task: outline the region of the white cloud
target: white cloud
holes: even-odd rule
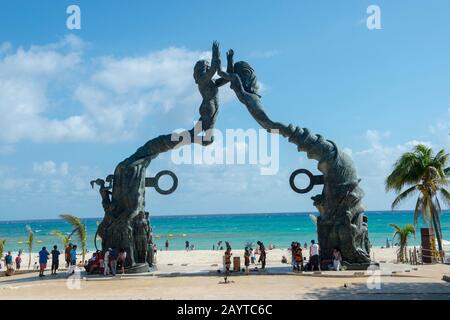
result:
[[[428,141],[421,141],[413,140],[400,144],[389,145],[385,140],[391,137],[390,132],[380,132],[376,130],[366,130],[366,139],[368,143],[368,148],[358,151],[347,148],[343,150],[351,155],[357,168],[358,174],[362,180],[361,184],[366,194],[364,202],[366,203],[369,210],[385,209],[393,201],[394,193],[386,193],[384,184],[386,177],[390,174],[394,164],[403,153],[411,151],[414,146],[418,144],[424,144],[432,148],[432,143]],[[409,202],[405,202],[404,208],[410,208],[411,206]]]
[[[0,120],[0,143],[11,144],[26,140],[37,142],[61,142],[88,141],[115,142],[130,139],[143,124],[151,118],[154,128],[160,126],[166,130],[169,119],[174,127],[182,125],[189,126],[199,117],[198,110],[201,98],[192,76],[194,63],[199,59],[209,57],[211,53],[177,48],[170,48],[135,57],[96,57],[91,60],[83,59],[83,49],[87,46],[80,38],[71,35],[56,43],[11,51],[11,44],[5,43],[0,46],[0,111],[3,116]],[[229,87],[221,91],[221,103],[231,100],[232,95]]]
[[[51,161],[47,161],[40,163],[34,163],[33,166],[33,172],[38,174],[45,175],[52,175],[67,176],[69,173],[69,166],[67,162],[63,162],[59,165],[55,163],[56,162],[49,160]]]

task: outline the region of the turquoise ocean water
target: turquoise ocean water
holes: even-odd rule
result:
[[[241,248],[248,242],[256,243],[257,239],[263,241],[267,246],[271,243],[278,247],[288,247],[292,241],[309,242],[317,238],[315,226],[307,213],[275,213],[271,214],[250,214],[216,215],[164,216],[151,217],[155,240],[158,248],[163,248],[165,240],[169,239],[171,250],[182,250],[186,240],[195,245],[195,249],[210,249],[219,241],[229,241],[233,248]],[[17,251],[21,248],[26,250],[27,246],[25,242],[27,238],[26,225],[30,225],[35,233],[35,242],[33,251],[37,251],[43,246],[62,245],[58,238],[51,235],[51,231],[57,229],[68,234],[72,231],[70,225],[61,220],[32,220],[30,221],[0,221],[0,239],[6,239],[6,250]],[[389,223],[395,223],[401,225],[413,222],[413,213],[409,211],[374,211],[365,213],[369,216],[369,238],[374,246],[384,246],[387,238],[391,239],[393,233]],[[82,219],[87,226],[88,236],[88,250],[95,249],[93,240],[97,226],[101,218]],[[450,212],[444,212],[441,217],[443,238],[450,241]],[[420,233],[415,240],[411,239],[411,244],[420,244]],[[24,244],[18,244],[21,240]],[[76,237],[73,242],[77,242]]]

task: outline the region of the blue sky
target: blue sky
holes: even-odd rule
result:
[[[365,203],[368,210],[388,210],[394,195],[384,193],[383,181],[398,156],[418,142],[424,142],[436,149],[449,148],[450,116],[450,64],[449,19],[450,5],[447,0],[428,3],[421,1],[230,1],[213,3],[209,1],[1,1],[0,7],[0,219],[52,218],[66,211],[84,217],[102,216],[102,211],[97,192],[89,188],[89,180],[112,173],[115,165],[151,138],[178,128],[189,128],[197,117],[200,97],[192,77],[192,67],[197,59],[208,54],[213,40],[220,40],[223,59],[228,48],[234,48],[237,59],[251,62],[263,87],[263,102],[269,115],[275,120],[306,127],[331,139],[353,156],[366,193]],[[280,140],[280,172],[275,176],[261,176],[255,165],[211,166],[174,165],[166,153],[151,164],[149,174],[168,168],[176,172],[180,180],[179,190],[169,196],[162,196],[149,189],[146,203],[153,214],[188,214],[299,211],[315,211],[309,196],[296,195],[288,188],[289,173],[302,166],[317,172],[315,164],[285,141]],[[222,102],[216,128],[258,128],[257,124],[226,87],[220,93]],[[80,5],[82,30],[66,29],[66,7],[72,4]],[[367,30],[367,7],[372,4],[380,5],[382,30]],[[404,205],[404,209],[411,208],[411,202]]]

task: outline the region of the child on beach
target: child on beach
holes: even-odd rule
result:
[[[256,259],[255,250],[250,249],[251,253],[251,264],[256,264]]]

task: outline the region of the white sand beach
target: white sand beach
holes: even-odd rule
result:
[[[83,271],[69,278],[63,269],[57,276],[48,275],[41,279],[37,276],[37,272],[15,275],[11,277],[0,277],[0,299],[341,299],[345,298],[358,299],[450,299],[450,284],[442,279],[445,274],[450,274],[450,266],[442,264],[422,265],[395,264],[395,248],[386,249],[373,248],[372,253],[380,264],[380,272],[374,276],[367,272],[345,271],[324,271],[319,274],[311,272],[293,273],[290,265],[281,263],[282,255],[289,257],[289,251],[282,249],[269,250],[267,257],[267,270],[263,272],[259,269],[252,271],[249,276],[234,272],[230,277],[231,283],[224,284],[223,274],[216,271],[222,268],[222,251],[201,250],[191,251],[159,251],[157,255],[157,266],[152,273],[111,277],[85,275]],[[380,284],[379,288],[371,289],[367,286],[368,281]],[[242,250],[234,250],[232,255],[241,257],[241,267],[243,254]],[[22,261],[28,262],[25,254]],[[33,254],[33,263],[37,257]]]

